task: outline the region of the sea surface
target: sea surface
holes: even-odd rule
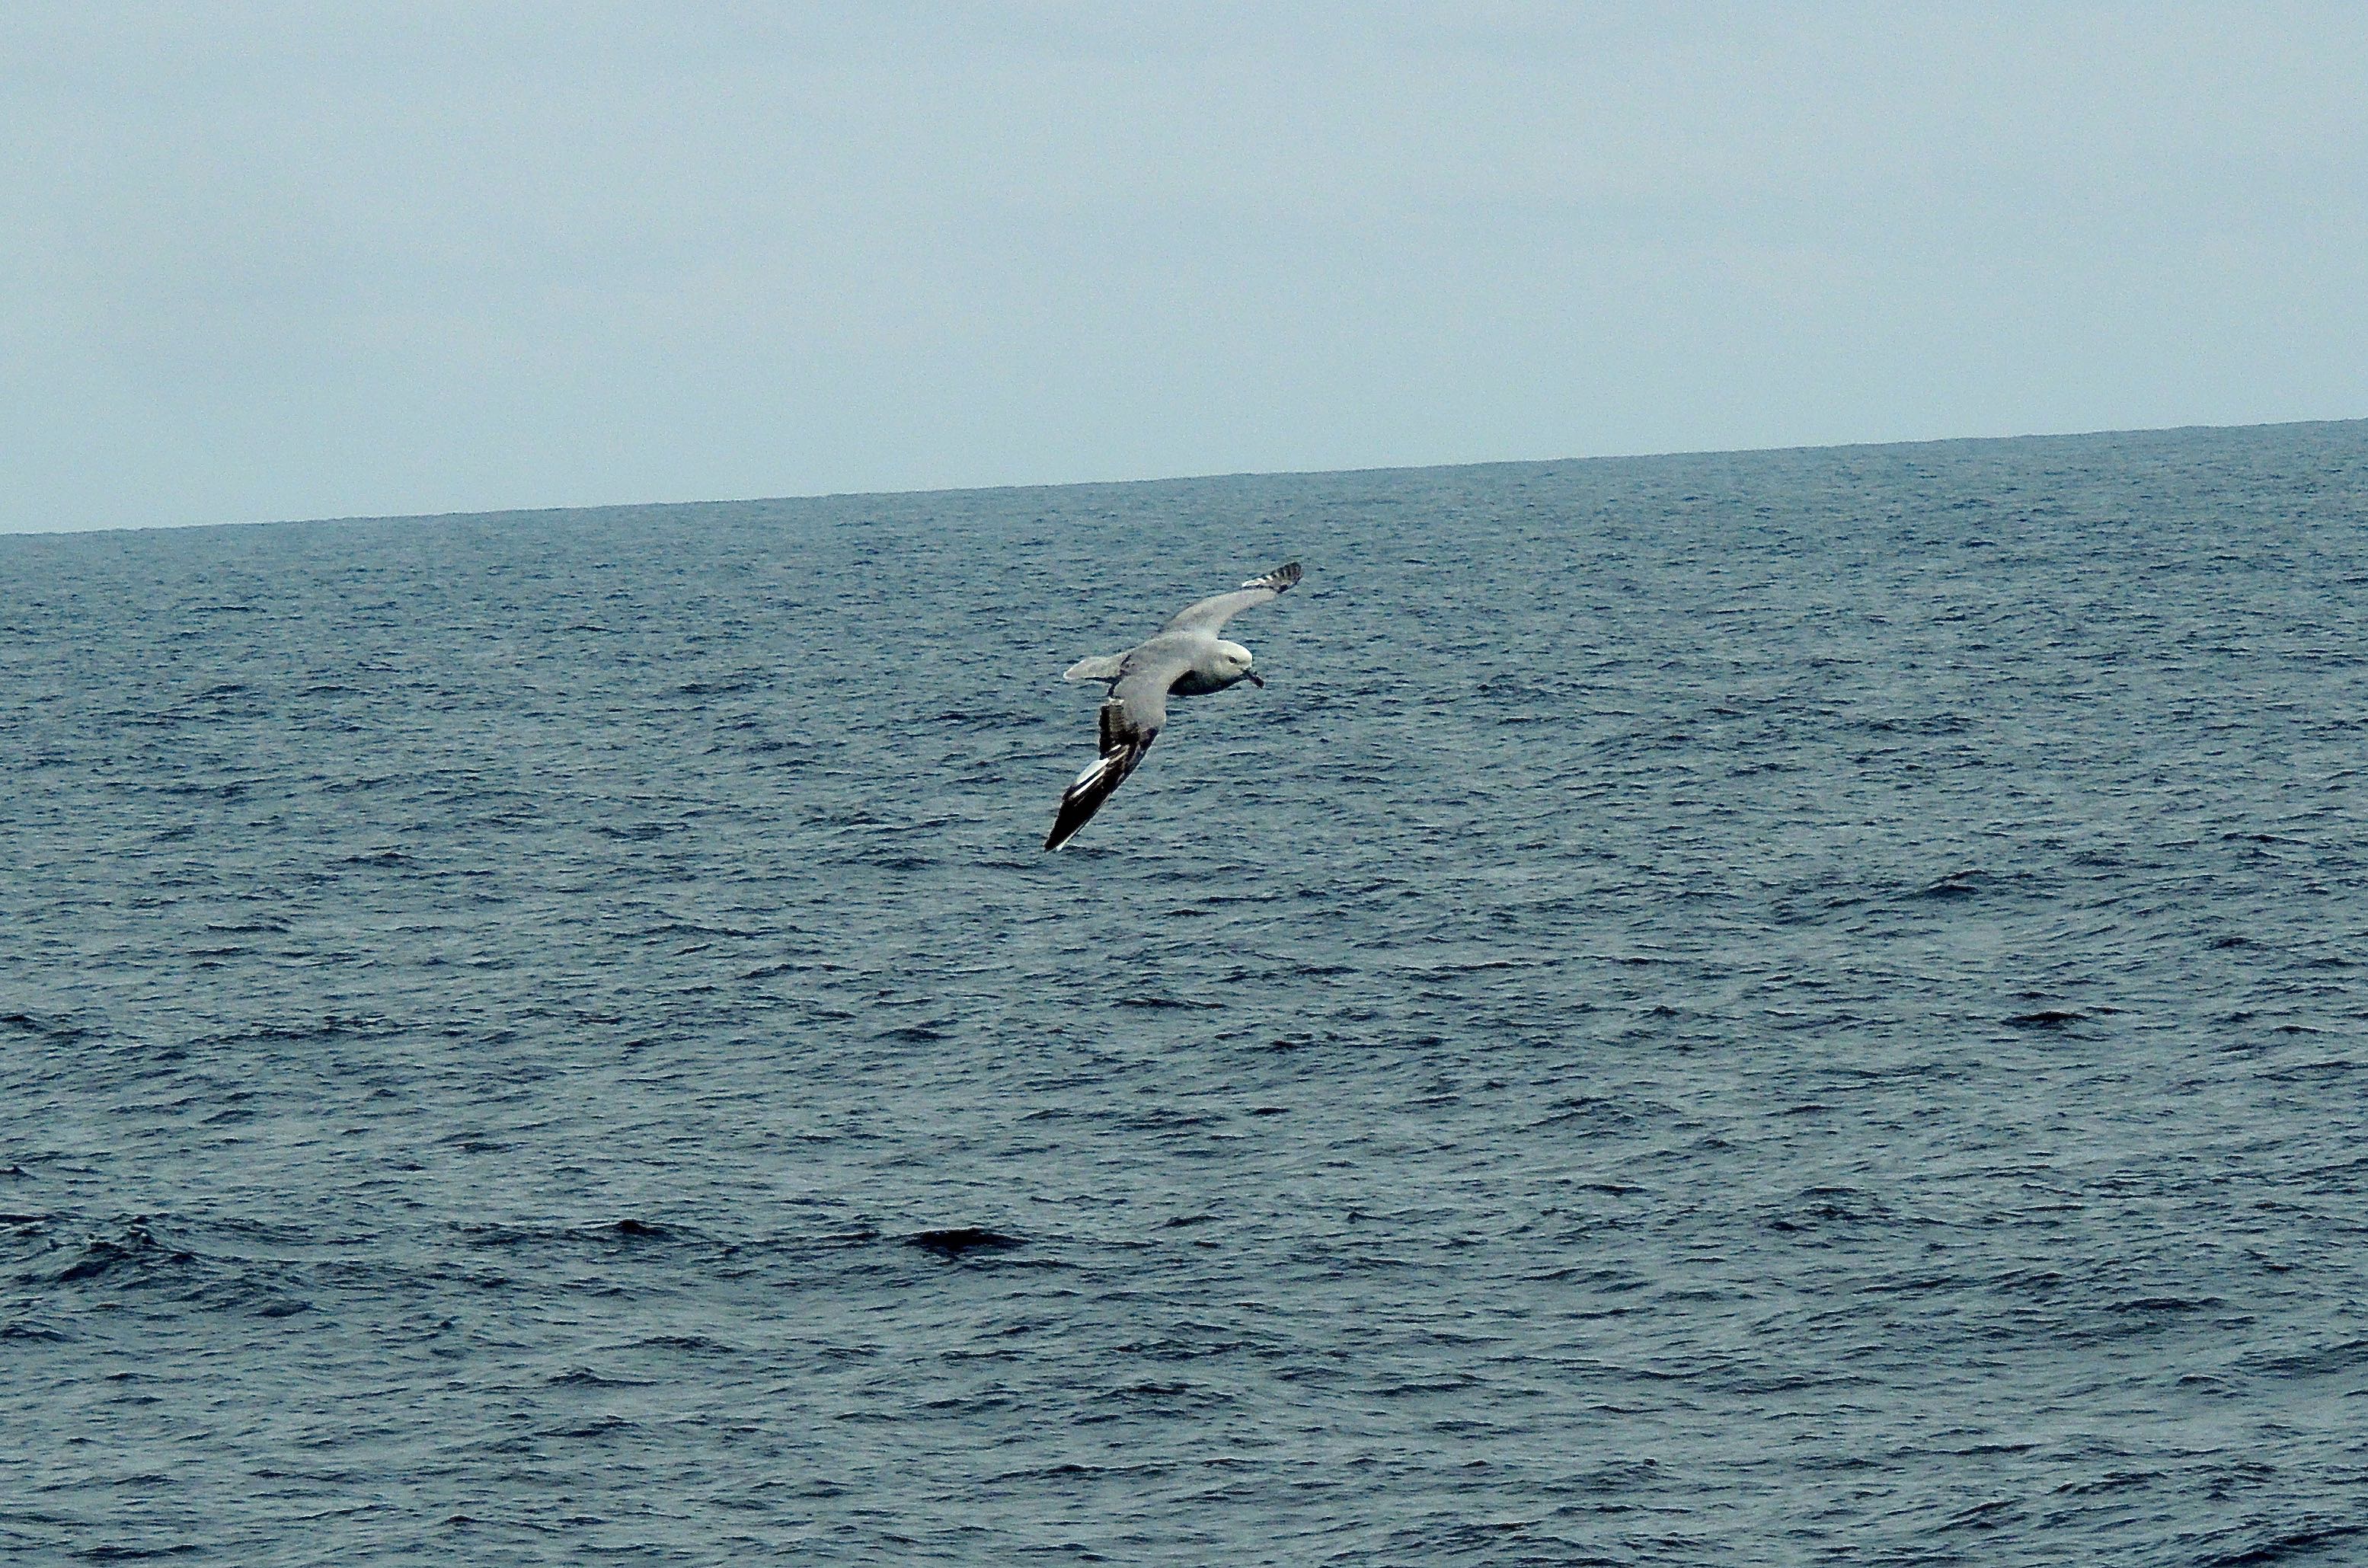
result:
[[[211,1563],[2362,1563],[2368,1545],[2368,423],[0,540],[0,1560]],[[1058,680],[1076,657],[1124,649],[1187,601],[1296,558],[1304,583],[1232,624],[1269,682],[1179,702],[1144,766],[1066,851],[1039,849],[1061,789],[1092,756],[1098,688]]]

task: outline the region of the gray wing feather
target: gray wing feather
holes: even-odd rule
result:
[[[1295,561],[1241,585],[1238,589],[1198,601],[1178,613],[1162,630],[1167,631],[1192,630],[1214,631],[1240,611],[1274,599],[1299,581],[1304,574]]]
[[[1120,739],[1137,733],[1155,733],[1164,725],[1169,688],[1189,665],[1184,659],[1171,657],[1132,669],[1111,687],[1111,694],[1100,710],[1104,750],[1109,749],[1114,736]]]

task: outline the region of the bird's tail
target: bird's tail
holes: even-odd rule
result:
[[[1085,658],[1064,671],[1064,679],[1069,681],[1114,681],[1121,677],[1124,654]]]

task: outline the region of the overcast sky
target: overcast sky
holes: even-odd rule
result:
[[[11,0],[0,20],[0,531],[410,513],[2368,415],[2368,12],[2360,7],[1801,6],[843,5],[59,5]]]

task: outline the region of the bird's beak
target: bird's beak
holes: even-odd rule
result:
[[[1266,684],[1260,676],[1254,671],[1245,671],[1245,677],[1258,687],[1262,689]]]

